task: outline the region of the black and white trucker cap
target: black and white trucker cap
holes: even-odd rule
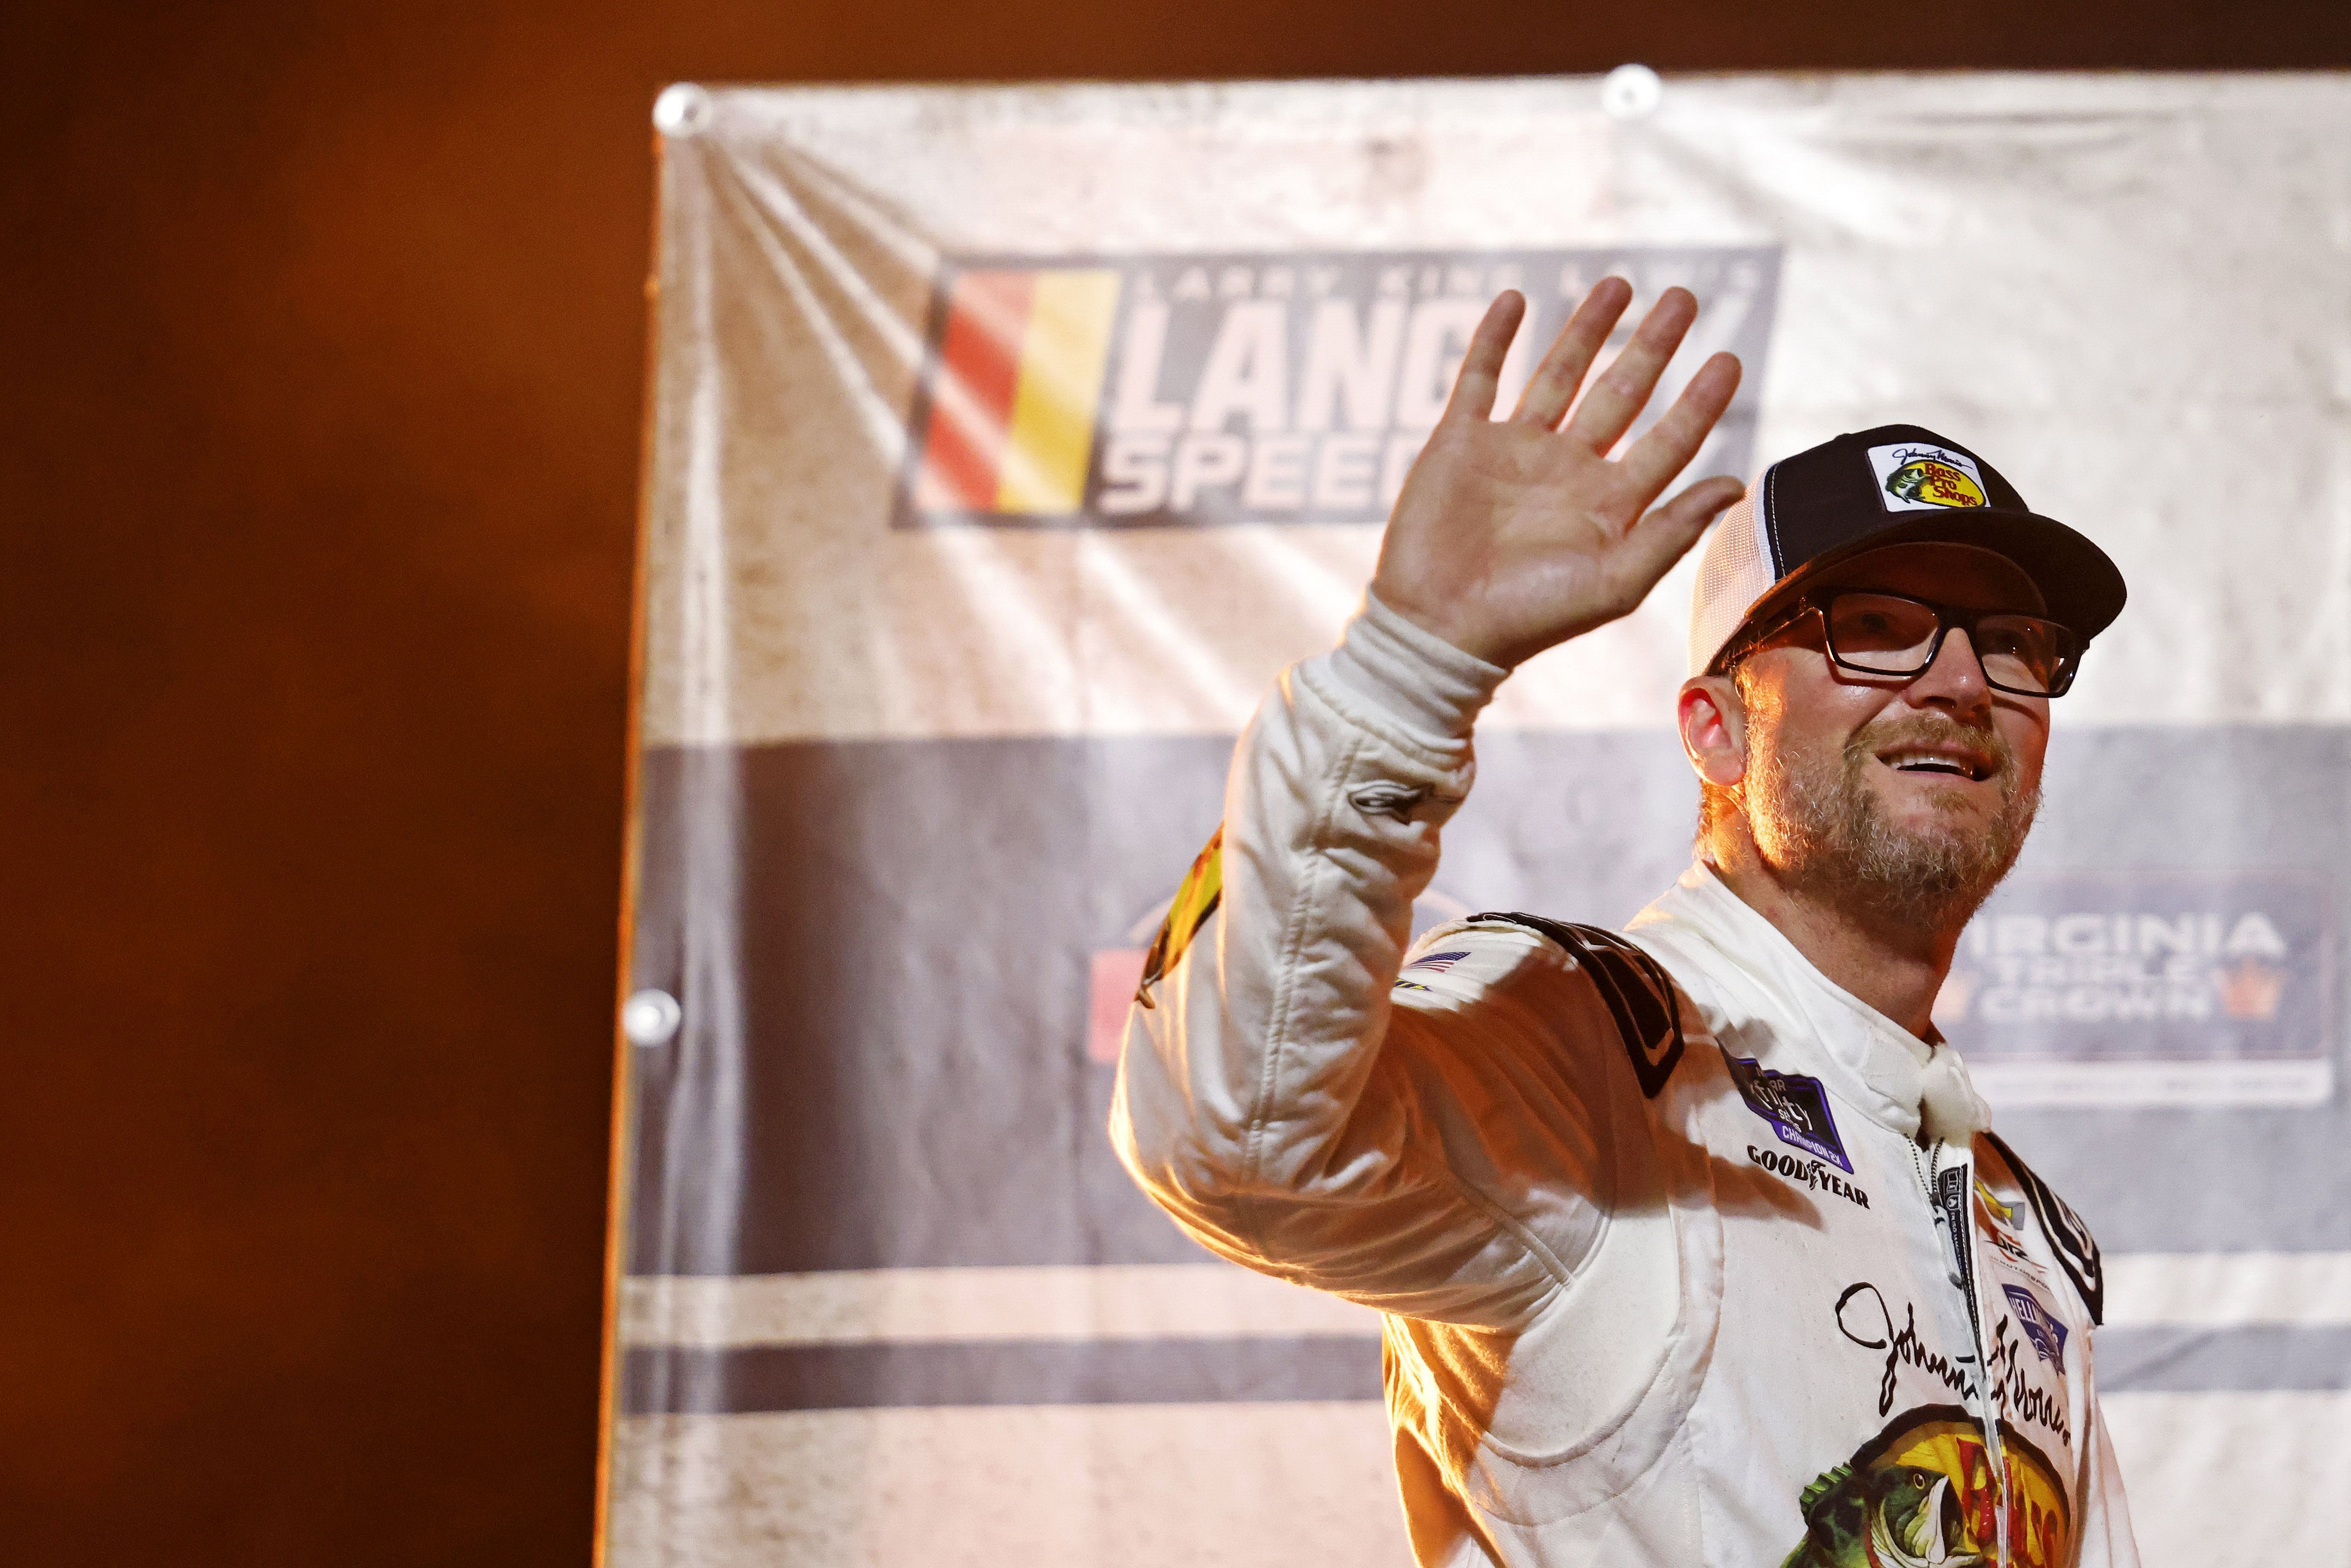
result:
[[[1829,568],[1865,550],[1903,542],[1958,543],[1991,549],[2017,564],[2039,587],[2050,614],[2087,643],[2116,619],[2126,592],[2119,570],[2097,546],[2069,527],[2032,512],[2012,485],[1974,453],[1917,425],[1892,424],[1838,437],[1772,464],[1718,523],[1699,558],[1690,630],[1690,674],[1716,673],[1715,662],[1758,614],[1774,613]]]

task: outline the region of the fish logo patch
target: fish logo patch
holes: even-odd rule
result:
[[[1981,473],[1975,460],[1961,453],[1937,446],[1910,443],[1869,448],[1867,455],[1876,479],[1882,503],[1891,511],[1977,508],[1990,505]]]
[[[2058,1568],[2073,1560],[2074,1545],[2070,1505],[2057,1468],[2038,1448],[2002,1421],[1996,1450],[1972,1415],[1959,1406],[1925,1406],[1897,1416],[1879,1437],[1804,1488],[1799,1501],[1805,1531],[1782,1568],[1973,1568],[1997,1560],[2005,1522],[2005,1561],[2015,1568]]]

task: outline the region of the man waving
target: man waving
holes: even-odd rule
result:
[[[1581,303],[1507,420],[1492,418],[1499,374],[1524,303],[1504,294],[1474,336],[1447,411],[1395,507],[1371,590],[1339,649],[1288,670],[1238,744],[1221,827],[1173,904],[1126,1032],[1112,1134],[1134,1177],[1189,1233],[1228,1259],[1381,1310],[1398,1478],[1416,1554],[1425,1563],[2135,1565],[2136,1556],[2093,1380],[2090,1333],[2104,1301],[2097,1250],[2079,1218],[2002,1143],[1929,1013],[1965,923],[2013,862],[2034,815],[2051,707],[2125,598],[2119,573],[2087,538],[2036,513],[1980,455],[1916,425],[1855,433],[1775,463],[1751,489],[1712,477],[1656,506],[1730,401],[1740,367],[1718,354],[1647,433],[1614,458],[1697,312],[1687,291],[1667,290],[1604,371],[1590,373],[1631,292],[1610,278]],[[1704,792],[1696,863],[1622,934],[1514,912],[1442,925],[1407,952],[1411,904],[1437,867],[1439,831],[1470,788],[1472,722],[1513,666],[1631,611],[1720,514],[1701,561],[1678,727]]]

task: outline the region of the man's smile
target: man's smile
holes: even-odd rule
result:
[[[1877,750],[1876,760],[1896,772],[1959,778],[1978,783],[1992,778],[2001,771],[1999,761],[1986,750],[1956,740],[1932,742],[1906,740]]]

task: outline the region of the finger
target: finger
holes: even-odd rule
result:
[[[1515,289],[1506,289],[1492,302],[1474,331],[1441,420],[1446,423],[1489,418],[1496,400],[1501,367],[1525,311],[1525,298]]]
[[[1609,277],[1598,282],[1579,305],[1529,381],[1511,416],[1512,422],[1534,424],[1546,429],[1555,428],[1572,403],[1592,363],[1632,299],[1632,287],[1623,278]]]
[[[1735,478],[1719,476],[1698,482],[1645,517],[1619,546],[1613,561],[1635,604],[1688,551],[1719,514],[1742,497],[1746,487]]]
[[[1625,454],[1621,463],[1625,476],[1635,489],[1635,509],[1645,507],[1674,480],[1693,458],[1732,400],[1743,372],[1736,356],[1719,351],[1704,363],[1675,402]]]
[[[1624,434],[1637,416],[1696,315],[1696,298],[1686,289],[1677,287],[1667,289],[1641,323],[1630,341],[1593,384],[1569,424],[1567,434],[1604,455]]]

